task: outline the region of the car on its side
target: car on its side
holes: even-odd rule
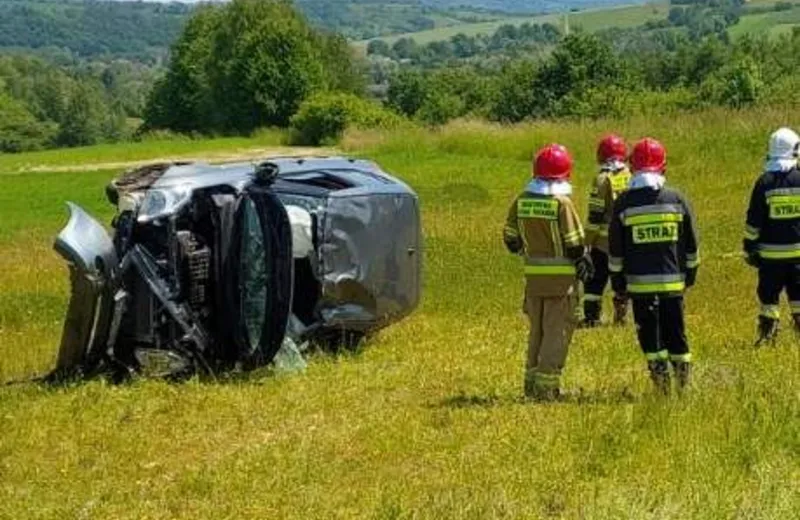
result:
[[[149,367],[161,375],[216,373],[236,367],[254,368],[271,362],[288,334],[293,340],[353,340],[401,320],[417,307],[421,292],[421,238],[419,202],[414,190],[370,161],[339,157],[279,157],[255,163],[206,164],[202,163],[157,164],[128,171],[110,184],[106,193],[117,209],[110,233],[82,209],[69,202],[70,219],[55,241],[55,248],[70,266],[72,292],[53,378],[109,372],[120,378]]]

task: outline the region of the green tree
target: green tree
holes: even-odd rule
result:
[[[403,70],[391,78],[387,96],[387,105],[401,114],[412,117],[416,114],[425,101],[428,91],[425,77],[419,71],[407,70]]]
[[[56,132],[56,125],[52,123],[40,122],[28,111],[22,103],[10,97],[7,93],[3,92],[0,84],[0,152],[20,152],[39,149],[47,147],[51,144]]]
[[[286,0],[234,0],[227,5],[202,8],[192,19],[174,47],[168,73],[159,83],[149,100],[145,118],[147,127],[154,128],[164,127],[179,131],[247,133],[261,126],[286,126],[302,101],[315,92],[331,90],[361,93],[363,88],[361,67],[342,38],[317,31]]]

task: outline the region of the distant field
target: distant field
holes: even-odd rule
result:
[[[631,27],[643,24],[650,20],[663,19],[668,13],[669,7],[667,3],[660,2],[640,6],[622,7],[605,9],[589,10],[568,14],[568,20],[572,27],[580,26],[587,31],[595,31],[612,27]],[[563,24],[564,16],[560,14],[549,14],[547,15],[506,17],[491,22],[464,24],[413,33],[389,36],[381,39],[391,44],[403,37],[412,37],[418,43],[422,44],[451,38],[457,34],[462,33],[469,35],[490,34],[503,24],[521,25],[526,22],[536,24],[546,23]],[[355,44],[364,47],[369,41],[362,41]]]
[[[740,19],[739,23],[729,29],[729,32],[732,37],[739,37],[745,34],[762,34],[767,33],[771,35],[776,35],[789,32],[796,26],[800,24],[800,2],[792,2],[797,5],[794,9],[786,11],[756,14],[744,16]]]

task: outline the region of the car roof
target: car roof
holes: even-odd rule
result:
[[[292,184],[303,184],[319,188],[329,196],[352,196],[373,193],[403,193],[412,191],[405,183],[383,171],[377,164],[367,160],[336,156],[332,157],[291,157],[271,157],[253,162],[239,162],[218,164],[214,165],[202,162],[171,166],[164,173],[151,187],[156,189],[173,188],[186,186],[193,190],[222,185],[228,185],[239,191],[254,180],[256,168],[268,162],[278,167],[277,179],[284,190]],[[321,183],[322,177],[326,177],[329,182]]]

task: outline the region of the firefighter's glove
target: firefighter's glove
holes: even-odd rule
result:
[[[611,275],[611,281],[612,289],[614,293],[621,296],[627,294],[627,286],[626,281],[624,275],[620,273],[616,273]]]
[[[750,266],[756,268],[761,268],[761,258],[757,252],[747,252],[745,258],[745,262]]]
[[[582,256],[575,261],[576,272],[578,280],[585,283],[592,279],[595,273],[595,268],[588,253]]]
[[[696,279],[697,271],[696,269],[691,269],[687,271],[685,280],[685,284],[687,288],[692,288],[695,284]]]

